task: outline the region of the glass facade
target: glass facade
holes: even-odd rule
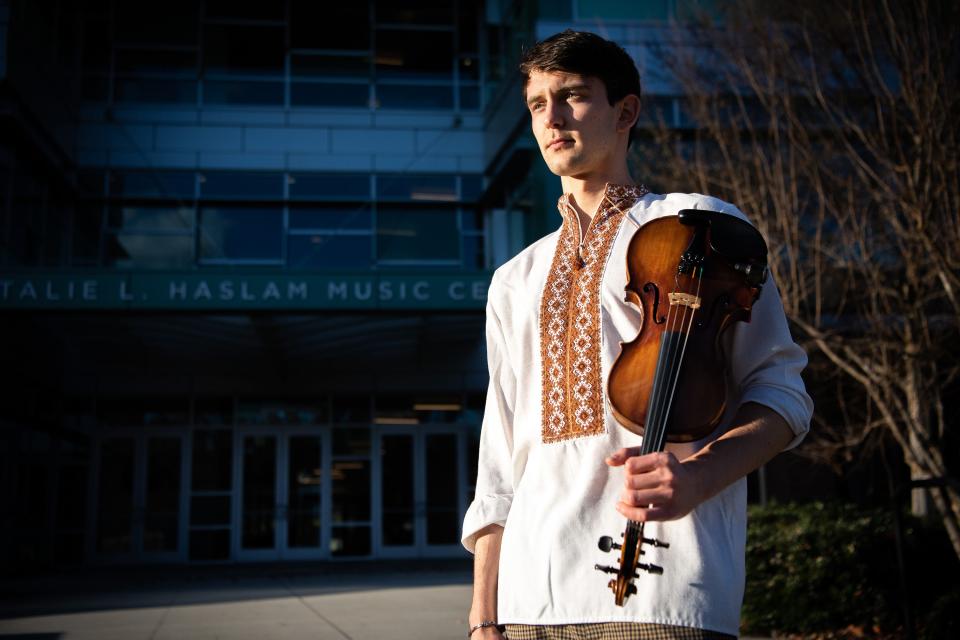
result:
[[[207,265],[262,264],[297,269],[357,270],[409,266],[478,270],[486,268],[484,215],[475,206],[481,176],[466,174],[383,174],[278,172],[99,170],[84,170],[84,197],[76,208],[74,245],[69,265],[126,268],[183,269]]]
[[[83,96],[88,102],[125,105],[262,106],[296,108],[396,109],[478,111],[482,106],[479,80],[481,4],[464,0],[438,0],[398,3],[381,0],[361,0],[333,8],[310,0],[291,0],[269,3],[271,8],[255,7],[253,3],[204,2],[167,2],[150,6],[121,3],[86,10],[83,26]]]

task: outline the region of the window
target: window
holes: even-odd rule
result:
[[[109,187],[111,196],[129,198],[174,198],[193,201],[195,186],[195,174],[191,172],[135,171],[113,171],[110,175]]]
[[[248,200],[281,200],[283,196],[283,175],[279,173],[242,172],[218,171],[202,173],[200,180],[200,189],[201,197],[205,199]]]
[[[377,260],[386,263],[406,263],[441,262],[449,264],[458,262],[460,258],[459,235],[455,210],[447,208],[411,208],[396,206],[380,206],[377,215]]]
[[[290,175],[288,179],[290,199],[294,200],[307,199],[360,200],[370,200],[370,178],[368,174],[310,174],[296,173]]]
[[[283,210],[279,207],[223,206],[206,206],[201,209],[200,226],[200,259],[207,262],[243,261],[274,262],[281,260],[282,254],[282,226]]]

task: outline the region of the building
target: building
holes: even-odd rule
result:
[[[393,2],[366,0],[338,5],[335,20],[321,3],[295,0],[273,2],[0,0],[0,310],[4,375],[0,419],[0,486],[2,562],[9,568],[75,564],[244,562],[261,560],[463,556],[458,527],[472,495],[476,446],[487,380],[483,340],[485,294],[491,271],[528,243],[554,228],[559,183],[538,160],[513,70],[522,45],[570,26],[598,31],[621,42],[638,59],[648,97],[679,127],[681,111],[645,46],[680,9],[677,0],[532,2],[444,0]]]

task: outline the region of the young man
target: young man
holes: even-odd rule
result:
[[[536,44],[524,57],[521,68],[533,132],[548,168],[562,178],[561,228],[531,245],[495,272],[489,291],[486,329],[490,380],[481,438],[476,496],[465,517],[462,543],[475,554],[475,586],[469,618],[472,639],[487,638],[520,638],[711,638],[737,635],[743,590],[746,517],[746,475],[780,451],[796,445],[808,430],[812,404],[799,377],[807,356],[791,339],[775,284],[768,282],[754,305],[751,323],[738,322],[722,336],[729,366],[727,414],[717,431],[699,442],[668,446],[665,452],[639,456],[640,438],[616,423],[605,397],[606,378],[623,342],[634,339],[641,323],[634,309],[623,303],[626,247],[635,229],[649,221],[689,207],[716,210],[744,217],[733,205],[700,194],[653,194],[633,183],[626,165],[627,149],[640,108],[640,79],[632,60],[620,47],[593,34],[567,31]],[[638,591],[620,608],[606,584],[611,576],[595,571],[593,565],[616,563],[596,547],[600,535],[618,536],[628,519],[647,523],[645,535],[668,542],[669,549],[649,548],[642,561],[663,566],[663,575],[642,574],[635,581]]]

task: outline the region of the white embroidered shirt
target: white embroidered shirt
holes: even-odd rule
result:
[[[594,564],[616,565],[616,554],[599,551],[596,540],[605,534],[618,539],[626,520],[614,509],[623,483],[623,470],[606,466],[603,458],[621,447],[640,445],[642,439],[616,423],[606,400],[605,382],[622,343],[633,339],[641,327],[637,312],[623,302],[627,244],[640,224],[688,208],[712,209],[745,218],[735,206],[701,194],[652,194],[638,187],[608,185],[605,199],[582,239],[576,214],[562,196],[563,227],[526,248],[494,273],[488,294],[486,338],[490,380],[483,420],[475,498],[464,517],[462,544],[472,552],[478,530],[495,523],[504,526],[498,580],[498,622],[522,624],[563,624],[618,621],[646,622],[693,627],[737,635],[743,591],[746,518],[746,481],[743,477],[678,521],[647,524],[646,535],[669,542],[669,549],[649,549],[642,560],[664,567],[663,575],[640,574],[636,593],[620,608],[606,585],[611,576],[594,570]],[[750,323],[737,322],[723,337],[729,364],[727,412],[717,432],[698,442],[667,446],[682,460],[722,433],[742,402],[759,402],[782,415],[796,436],[787,449],[799,444],[808,429],[813,406],[800,377],[807,355],[792,341],[775,284],[768,280],[754,306]]]

